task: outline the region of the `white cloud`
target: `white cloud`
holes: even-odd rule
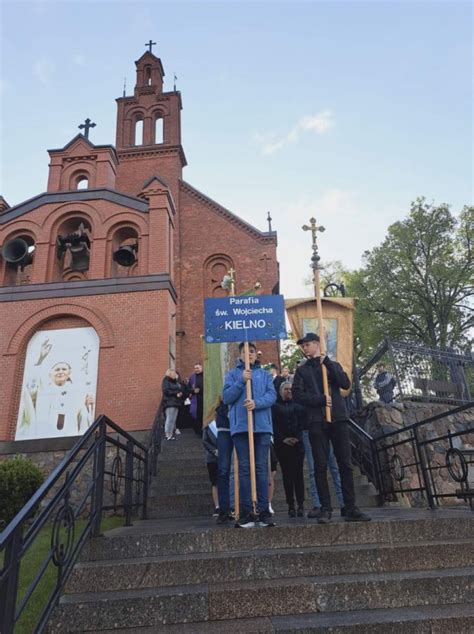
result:
[[[50,82],[56,68],[54,63],[49,59],[45,57],[42,57],[35,62],[32,67],[33,75],[42,83],[46,85]]]
[[[270,155],[280,150],[287,145],[298,141],[302,135],[311,132],[318,134],[324,134],[334,127],[335,123],[334,116],[330,110],[325,110],[313,115],[304,116],[290,129],[288,133],[280,138],[275,138],[275,135],[257,135],[257,141],[261,147],[262,154],[266,155]]]

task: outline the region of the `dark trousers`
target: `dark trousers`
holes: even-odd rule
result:
[[[282,444],[275,448],[282,472],[283,482],[286,498],[289,508],[294,508],[294,501],[296,497],[298,507],[303,507],[304,503],[304,482],[303,465],[305,456],[303,447],[293,446],[293,447]]]
[[[217,481],[219,505],[221,513],[228,513],[230,510],[230,492],[229,488],[232,458],[232,454],[234,446],[230,431],[225,431],[219,430],[217,438],[218,458],[218,472]]]
[[[341,480],[341,485],[345,508],[350,511],[355,507],[355,496],[351,456],[351,449],[346,421],[335,421],[331,423],[321,422],[313,423],[310,428],[310,439],[315,467],[315,477],[317,489],[320,497],[322,508],[331,510],[331,503],[327,477],[327,472],[329,449],[329,441],[332,445],[339,469]]]

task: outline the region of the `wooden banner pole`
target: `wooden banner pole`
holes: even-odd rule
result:
[[[240,518],[240,497],[239,474],[239,466],[237,452],[234,446],[233,455],[234,485],[234,516],[237,522]],[[234,297],[235,293],[235,271],[232,267],[228,272],[230,283],[229,294]]]
[[[257,498],[256,479],[255,458],[254,441],[253,418],[253,411],[247,410],[248,435],[249,449],[250,476],[251,486],[251,495],[254,515],[257,511]],[[245,370],[250,370],[249,344],[246,340],[244,343],[244,354]],[[246,397],[247,401],[252,399],[252,387],[251,380],[246,380]]]

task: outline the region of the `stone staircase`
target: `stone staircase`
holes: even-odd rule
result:
[[[310,519],[288,519],[281,492],[275,497],[276,528],[239,529],[216,526],[210,515],[212,511],[207,475],[198,438],[189,432],[174,443],[165,443],[160,461],[160,470],[152,491],[151,510],[157,519],[136,522],[133,527],[115,529],[91,541],[75,569],[49,627],[49,632],[153,632],[214,633],[254,632],[409,633],[474,632],[474,514],[466,509],[427,511],[419,509],[371,508],[373,522],[360,524],[345,523],[338,517],[328,525],[320,526]],[[368,487],[362,478],[357,478],[358,487]],[[368,501],[375,496],[367,489]]]
[[[160,457],[157,477],[150,489],[150,518],[159,519],[177,517],[211,516],[213,510],[208,476],[204,458],[204,453],[200,446],[199,438],[189,430],[185,430],[176,442],[165,442],[162,455]],[[364,507],[377,507],[377,492],[374,486],[354,467],[354,479],[358,504]],[[287,509],[280,467],[277,472],[273,507],[285,513]],[[306,488],[306,506],[309,510],[312,506],[307,470],[305,466]],[[337,500],[331,477],[329,475],[329,483],[333,505],[337,510]]]

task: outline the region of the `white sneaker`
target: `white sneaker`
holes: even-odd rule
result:
[[[177,427],[175,430],[175,435],[181,435],[181,433],[179,429]]]
[[[275,512],[271,504],[272,503],[269,503],[268,508],[270,514],[273,515],[275,514]]]

